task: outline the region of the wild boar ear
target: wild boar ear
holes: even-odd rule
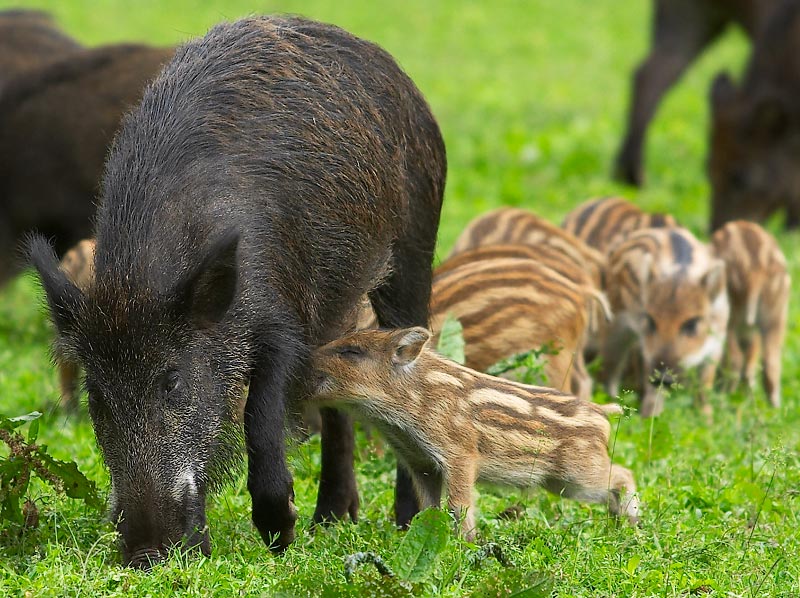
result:
[[[725,262],[721,260],[714,260],[711,267],[702,277],[700,281],[702,286],[706,291],[709,297],[713,300],[726,290],[726,277]]]
[[[392,361],[394,365],[404,366],[413,363],[418,357],[422,350],[431,338],[431,333],[427,329],[420,327],[415,327],[398,331],[392,338]]]
[[[712,107],[718,108],[730,103],[736,97],[736,87],[728,72],[722,72],[717,75],[712,84],[710,97]]]
[[[65,333],[73,327],[76,309],[83,299],[83,294],[73,283],[59,266],[59,261],[50,243],[42,235],[32,235],[27,242],[27,254],[29,261],[38,272],[45,292],[53,321],[60,333]]]
[[[236,258],[239,240],[238,231],[229,231],[211,245],[200,265],[188,276],[181,286],[178,293],[181,303],[191,320],[200,327],[210,327],[222,320],[233,302],[237,288],[238,270]]]

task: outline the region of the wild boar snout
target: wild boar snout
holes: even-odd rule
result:
[[[210,542],[205,515],[205,493],[199,492],[196,482],[187,473],[181,472],[170,489],[156,493],[151,491],[137,492],[134,486],[121,490],[115,485],[112,489],[111,516],[120,535],[120,542],[124,565],[147,570],[154,564],[166,558],[171,549],[192,550],[198,549],[206,556],[210,555]]]

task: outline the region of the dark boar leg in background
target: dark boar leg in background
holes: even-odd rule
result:
[[[248,490],[252,498],[252,518],[264,541],[271,549],[277,551],[285,549],[294,539],[294,525],[296,518],[292,478],[286,466],[284,433],[286,396],[293,363],[291,356],[277,352],[267,356],[255,370],[250,382],[248,397],[245,408],[244,426],[248,452]]]
[[[321,469],[317,505],[313,519],[315,524],[343,518],[347,514],[354,523],[358,518],[359,498],[353,465],[354,459],[354,432],[352,418],[343,412],[329,408],[322,408],[320,412],[322,422],[321,439]]]
[[[615,162],[614,177],[621,182],[639,186],[643,183],[643,149],[646,130],[664,93],[671,87],[694,60],[725,28],[728,19],[713,8],[710,2],[702,0],[660,0],[656,2],[650,53],[637,69],[633,77],[632,96],[628,117],[627,131]]]

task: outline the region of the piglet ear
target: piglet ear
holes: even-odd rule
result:
[[[38,272],[45,292],[53,321],[60,333],[68,332],[74,326],[76,310],[83,300],[83,294],[73,283],[59,266],[59,261],[50,243],[42,235],[32,235],[27,242],[27,253],[29,261]]]
[[[731,102],[736,97],[736,88],[734,83],[730,76],[727,72],[722,72],[717,75],[712,84],[710,97],[711,101],[711,105],[715,108],[721,107]]]
[[[418,357],[422,350],[431,338],[431,333],[427,329],[420,327],[399,330],[392,338],[393,347],[392,361],[395,365],[404,366],[413,363]]]
[[[706,291],[709,297],[713,300],[726,290],[726,273],[724,260],[714,260],[710,269],[704,274],[700,280],[701,284]]]
[[[238,231],[228,231],[211,245],[199,266],[192,271],[179,288],[178,295],[184,309],[192,321],[200,327],[210,327],[222,320],[228,311],[235,297],[238,277],[238,268],[236,258],[239,240]]]

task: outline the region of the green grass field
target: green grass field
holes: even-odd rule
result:
[[[291,449],[299,514],[297,542],[281,557],[269,554],[250,522],[250,502],[243,479],[208,502],[214,556],[207,559],[175,556],[147,574],[120,567],[112,526],[98,513],[35,484],[31,492],[42,510],[39,529],[0,540],[0,596],[189,596],[488,595],[561,596],[800,596],[800,500],[799,333],[796,322],[800,296],[794,292],[784,364],[784,407],[770,411],[762,393],[713,397],[717,417],[711,427],[692,408],[689,392],[674,393],[663,416],[649,422],[626,416],[615,422],[614,460],[634,470],[646,508],[639,530],[613,524],[602,507],[581,505],[534,491],[519,493],[483,487],[479,501],[481,541],[497,542],[513,565],[506,568],[494,561],[471,562],[474,547],[451,537],[431,577],[409,589],[363,565],[347,583],[343,558],[363,550],[390,558],[404,537],[392,527],[393,460],[360,435],[357,463],[362,504],[360,523],[341,523],[320,531],[310,529],[320,462],[318,438]],[[429,100],[446,136],[449,170],[439,249],[443,257],[468,219],[503,204],[522,205],[557,222],[572,207],[592,195],[622,193],[647,208],[668,211],[700,235],[705,234],[708,188],[704,173],[708,83],[719,68],[740,72],[748,51],[742,36],[733,31],[698,63],[663,104],[649,135],[646,190],[636,194],[609,181],[610,162],[622,133],[631,70],[647,49],[650,3],[609,0],[466,2],[453,0],[389,2],[344,1],[146,0],[34,0],[22,4],[49,9],[69,32],[90,45],[131,39],[169,45],[205,32],[215,22],[253,13],[292,12],[332,22],[384,46],[399,60]],[[105,489],[108,482],[87,416],[67,417],[55,409],[57,377],[47,358],[51,334],[35,279],[27,274],[2,292],[0,304],[0,411],[13,415],[44,410],[41,437],[56,457],[74,460]],[[795,280],[800,280],[797,236],[779,234]],[[517,502],[524,505],[524,517],[512,522],[497,515]]]

